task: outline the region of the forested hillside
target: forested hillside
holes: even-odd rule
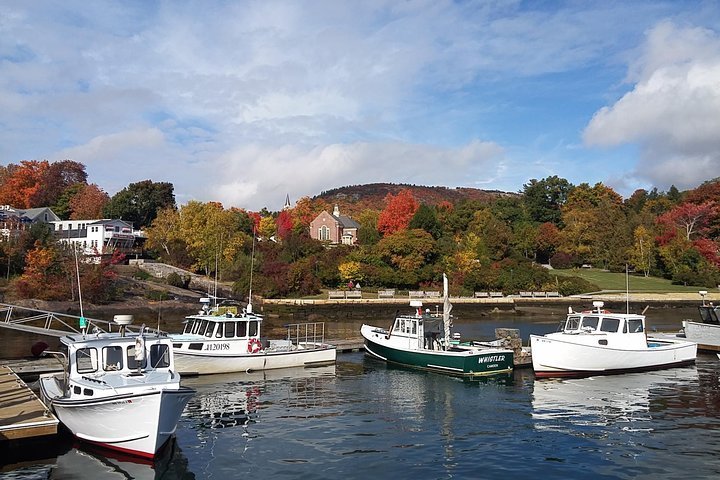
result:
[[[234,283],[238,297],[247,297],[252,267],[253,293],[270,297],[316,294],[323,288],[336,288],[359,282],[366,288],[411,288],[438,287],[443,272],[449,275],[454,295],[492,289],[512,293],[524,290],[556,290],[567,295],[597,288],[574,277],[555,277],[542,263],[561,268],[586,265],[622,272],[628,264],[635,274],[665,277],[677,283],[712,288],[720,284],[720,180],[711,180],[689,191],[638,190],[625,199],[603,184],[574,184],[556,176],[529,180],[518,193],[387,184],[349,186],[299,199],[289,210],[253,212],[211,201],[176,205],[172,183],[147,180],[131,184],[110,198],[101,187],[88,182],[84,165],[70,161],[51,163],[34,161],[0,167],[0,203],[22,208],[49,206],[63,218],[89,219],[101,216],[128,219],[147,232],[147,256]],[[6,265],[10,291],[19,296],[63,300],[73,295],[73,254],[55,243],[46,227],[37,226],[1,242],[0,264]],[[310,238],[309,223],[323,210],[331,212],[336,203],[359,224],[357,246],[330,245]],[[83,265],[83,291],[98,301],[107,301],[122,295],[113,280],[113,264],[124,260],[118,255],[99,265]]]

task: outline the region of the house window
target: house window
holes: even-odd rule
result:
[[[319,228],[319,240],[330,240],[330,230],[327,226],[323,225],[323,226]]]

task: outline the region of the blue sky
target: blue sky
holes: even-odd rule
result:
[[[173,182],[179,204],[195,199],[255,210],[281,208],[287,193],[292,201],[343,185],[383,182],[519,191],[529,179],[558,175],[576,184],[604,182],[626,197],[637,188],[691,188],[720,175],[720,5],[714,1],[408,1],[384,0],[107,2],[69,1],[0,3],[0,162],[7,164],[31,159],[76,160],[86,165],[90,180],[112,195],[130,183],[145,180]]]

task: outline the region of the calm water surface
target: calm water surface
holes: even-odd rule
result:
[[[535,380],[531,370],[516,370],[511,377],[473,383],[437,374],[389,367],[360,353],[339,354],[337,366],[312,369],[189,378],[183,382],[197,389],[197,395],[189,404],[179,425],[176,441],[153,467],[73,446],[71,438],[60,439],[49,449],[38,449],[22,462],[4,459],[0,478],[221,478],[399,478],[553,478],[716,478],[720,471],[720,362],[715,355],[700,355],[695,366],[648,373],[569,380]],[[468,336],[476,330],[491,330],[501,322],[479,325],[471,322],[464,327]],[[556,319],[540,322],[540,333],[554,330]],[[524,330],[535,330],[539,322],[519,325]]]

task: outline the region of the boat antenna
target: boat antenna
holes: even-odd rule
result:
[[[252,286],[253,276],[254,262],[255,240],[255,228],[253,224],[252,244],[251,259],[250,280],[249,287],[249,291],[248,302],[246,311],[249,313],[252,313]]]
[[[629,268],[627,262],[626,265],[626,314],[629,314]]]
[[[447,277],[445,273],[443,273],[443,287],[444,291],[443,300],[443,318],[444,332],[445,350],[448,350],[450,346],[450,313],[452,309],[452,306],[449,301],[449,294],[448,281]]]
[[[76,273],[78,288],[79,303],[80,311],[79,325],[84,336],[86,332],[87,322],[84,316],[82,296],[81,290],[80,277],[78,255],[77,251],[78,249],[77,245],[73,250],[75,259]]]

